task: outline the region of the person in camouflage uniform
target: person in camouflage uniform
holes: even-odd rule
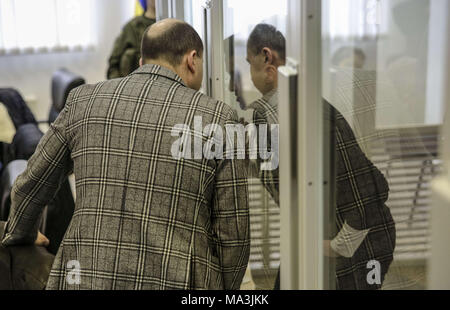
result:
[[[156,22],[155,0],[147,0],[145,13],[141,16],[137,16],[125,25],[121,33],[115,42],[112,54],[109,59],[109,65],[107,74],[107,78],[110,79],[125,77],[134,71],[139,67],[140,51],[141,40],[145,30],[150,26]]]

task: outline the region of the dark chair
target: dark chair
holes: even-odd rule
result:
[[[30,124],[32,123],[23,125],[18,128],[11,144],[11,151],[13,156],[13,160],[28,160],[34,153],[43,135],[42,131],[38,127],[36,124]]]
[[[11,88],[0,88],[0,102],[4,104],[7,110],[16,129],[25,124],[34,123],[32,124],[37,124],[37,123],[30,109],[29,109],[20,93],[16,90]]]
[[[13,162],[19,159],[23,159],[22,165],[33,155],[42,135],[32,114],[21,97],[19,93],[10,89],[0,89],[3,93],[3,97],[8,100],[6,105],[10,116],[14,120],[17,131],[11,144],[1,143],[0,155],[0,160],[3,165],[3,170],[0,175],[1,180],[0,189],[0,219],[7,220],[11,203],[10,198],[10,192],[13,184],[19,174],[25,170],[26,166],[19,172],[18,163]],[[46,208],[42,218],[41,230],[51,241],[48,249],[50,253],[56,254],[72,216],[75,204],[68,179],[66,179],[58,190],[55,196]],[[53,102],[51,115],[49,121],[39,122],[42,123],[50,123],[56,120],[57,116],[64,107],[69,93],[74,88],[84,84],[84,80],[76,75],[65,70],[59,70],[53,75],[52,84],[52,94]]]
[[[0,243],[0,290],[41,290],[45,288],[51,269],[55,257],[47,251],[44,247],[40,247],[33,245],[24,245],[4,247]],[[6,223],[0,221],[0,235],[3,235]]]
[[[49,247],[47,248],[49,252],[55,255],[57,252],[66,230],[71,220],[74,209],[74,202],[69,182],[66,178],[55,196],[45,209],[44,208],[40,225],[40,231],[47,236],[50,241]],[[27,166],[27,160],[17,160],[10,163],[4,170],[0,182],[0,191],[1,195],[0,200],[0,221],[7,221],[10,212],[11,202],[11,193],[13,185],[18,176],[24,172]]]
[[[2,195],[0,198],[0,221],[7,221],[9,215],[11,203],[11,193],[13,185],[18,176],[24,172],[27,166],[27,161],[23,160],[17,160],[10,163],[5,169],[0,180],[0,187]],[[40,227],[40,231],[45,234],[46,229],[47,215],[47,208],[45,208],[42,217]]]
[[[5,168],[0,181],[0,190],[1,194],[0,201],[0,221],[7,221],[10,209],[10,195],[12,187],[15,181],[20,174],[24,172],[27,166],[27,160],[18,160],[12,162]]]
[[[51,87],[52,93],[52,104],[49,116],[49,124],[55,121],[59,114],[64,108],[66,103],[67,98],[71,90],[84,84],[85,84],[85,80],[78,75],[71,72],[66,69],[60,69],[53,74]]]

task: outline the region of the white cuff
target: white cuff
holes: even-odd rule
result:
[[[360,231],[355,229],[350,226],[345,222],[342,228],[338,234],[330,243],[331,248],[337,253],[342,256],[348,258],[352,257],[360,246],[363,241],[367,235],[370,229]]]

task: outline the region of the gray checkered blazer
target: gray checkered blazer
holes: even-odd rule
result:
[[[187,124],[194,130],[194,116],[203,116],[203,125],[214,123],[223,127],[237,119],[234,112],[227,106],[185,86],[180,78],[171,71],[159,66],[145,65],[125,78],[79,87],[70,93],[66,107],[40,143],[26,170],[15,183],[12,199],[12,210],[3,241],[4,246],[33,242],[37,232],[37,223],[43,207],[49,202],[59,185],[73,169],[75,175],[77,199],[74,214],[56,257],[47,285],[47,289],[239,289],[248,262],[250,240],[247,177],[244,160],[176,160],[171,155],[172,144],[179,138],[171,135],[172,128],[177,124]],[[74,280],[75,269],[67,263],[71,261],[78,261],[80,265],[80,283],[74,285],[68,284],[67,278]],[[206,142],[210,137],[203,136]]]

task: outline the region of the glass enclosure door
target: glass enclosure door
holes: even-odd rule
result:
[[[203,92],[218,100],[222,100],[234,109],[239,120],[247,129],[252,125],[269,127],[269,132],[278,132],[276,127],[278,123],[276,69],[283,64],[285,54],[281,44],[285,37],[288,0],[276,1],[248,0],[244,1],[226,0],[172,0],[167,11],[183,2],[184,8],[184,20],[192,25],[202,37],[205,46],[204,63],[205,63]],[[262,170],[260,161],[256,158],[249,161],[249,196],[251,235],[251,251],[249,265],[241,286],[242,289],[272,289],[280,286],[278,278],[280,262],[280,217],[278,185],[278,162],[270,170]],[[261,83],[266,77],[260,66],[266,64],[262,53],[267,41],[277,45],[270,53],[270,66],[272,73],[271,83]],[[253,32],[252,55],[248,54],[249,38]],[[275,139],[270,141],[269,150],[273,147],[278,134]],[[272,32],[272,37],[268,37],[267,28]],[[174,17],[169,12],[166,17]],[[256,56],[259,62],[253,61]],[[273,124],[275,129],[271,130]]]
[[[290,2],[287,65],[282,71],[283,90],[295,94],[298,105],[293,107],[286,93],[280,103],[281,149],[283,153],[283,135],[293,135],[285,130],[294,128],[295,136],[294,142],[298,152],[296,172],[289,177],[283,169],[283,154],[280,160],[282,192],[284,186],[296,189],[299,194],[296,212],[288,201],[281,201],[282,221],[297,214],[299,228],[290,227],[286,233],[294,238],[295,242],[287,241],[282,248],[292,255],[285,261],[291,267],[281,272],[283,288],[388,289],[426,289],[430,244],[431,181],[443,170],[439,149],[442,139],[440,133],[446,106],[445,93],[448,86],[445,43],[449,34],[446,25],[449,15],[449,1],[437,0],[304,0],[297,3]],[[297,115],[297,127],[282,127],[292,111]],[[298,272],[290,275],[295,254],[298,258]],[[290,76],[297,76],[296,91],[289,88]],[[311,165],[316,172],[321,171],[318,175],[308,170]],[[317,124],[317,115],[322,115],[321,120]],[[318,139],[324,144],[313,144]]]
[[[344,242],[346,248],[351,248],[348,258],[338,257],[336,261],[337,287],[361,289],[427,289],[427,261],[431,254],[430,241],[431,181],[443,170],[439,146],[442,140],[440,134],[446,103],[444,99],[446,80],[445,64],[448,57],[442,44],[449,35],[445,26],[449,11],[448,2],[440,0],[350,0],[340,1],[324,0],[322,10],[322,74],[323,96],[338,112],[336,130],[340,132],[339,124],[346,122],[351,129],[361,151],[361,156],[348,156],[354,162],[348,163],[343,148],[356,152],[355,148],[347,147],[352,138],[338,137],[337,149],[342,158],[336,158],[337,184],[336,198],[337,206],[337,227],[341,234],[345,228],[345,222],[353,229],[356,242]],[[356,281],[347,281],[348,269],[360,270],[361,278]],[[366,168],[355,163],[365,155]],[[360,245],[357,236],[363,232],[364,237]],[[358,278],[359,271],[353,271],[352,275]],[[355,184],[348,184],[352,179]],[[352,207],[357,215],[352,214]]]
[[[284,44],[286,31],[287,1],[253,0],[240,1],[234,0],[216,1],[222,4],[217,8],[221,13],[224,24],[220,28],[222,40],[219,45],[223,56],[215,59],[222,62],[222,73],[219,86],[223,89],[223,100],[235,110],[241,123],[247,126],[256,125],[260,134],[262,126],[268,126],[271,133],[278,132],[278,101],[277,68],[285,62]],[[243,288],[250,289],[272,289],[279,286],[277,279],[280,262],[280,221],[278,167],[278,162],[269,170],[262,170],[260,160],[250,160],[249,169],[249,194],[251,237],[251,252],[247,274],[244,280]],[[278,148],[272,139],[272,150]],[[216,82],[216,76],[212,75]]]

